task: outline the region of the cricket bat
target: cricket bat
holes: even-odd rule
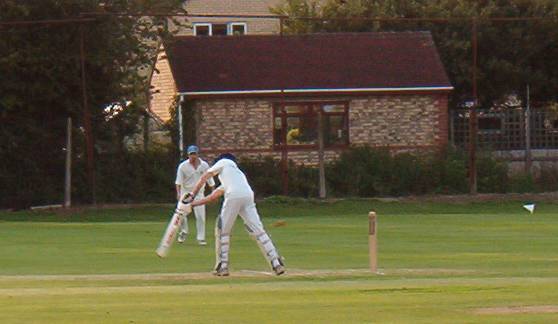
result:
[[[156,253],[159,257],[163,258],[167,256],[173,243],[174,243],[176,236],[182,222],[184,221],[187,214],[182,213],[177,210],[173,215],[168,225],[162,238],[156,251]]]
[[[193,197],[191,193],[185,193],[179,201],[176,209],[168,225],[157,249],[156,253],[159,257],[163,258],[167,256],[172,245],[173,244],[180,226],[187,216],[192,210],[190,203],[193,201]]]

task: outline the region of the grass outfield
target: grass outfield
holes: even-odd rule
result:
[[[286,260],[288,274],[281,277],[273,277],[258,248],[244,230],[240,219],[236,222],[231,247],[231,278],[214,278],[208,274],[214,262],[213,237],[208,235],[209,247],[199,247],[191,236],[185,245],[175,245],[169,257],[163,260],[156,257],[154,251],[166,224],[172,206],[156,206],[137,209],[81,210],[73,213],[31,212],[0,213],[0,323],[23,322],[67,323],[104,322],[130,323],[177,322],[198,323],[227,322],[257,323],[392,322],[426,323],[443,322],[535,322],[546,323],[558,321],[558,204],[539,203],[534,216],[523,210],[519,201],[468,204],[379,202],[371,200],[353,200],[330,203],[274,199],[258,204],[265,225]],[[379,275],[368,273],[367,212],[374,209],[378,214]],[[212,234],[214,218],[209,217],[207,233]],[[285,226],[272,227],[277,220],[285,220]],[[207,213],[210,217],[218,212],[214,205]]]

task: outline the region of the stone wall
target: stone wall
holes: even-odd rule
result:
[[[435,150],[446,146],[448,138],[447,111],[447,94],[431,94],[423,95],[415,94],[413,95],[382,95],[347,98],[324,98],[324,100],[349,101],[349,140],[351,145],[368,145],[376,147],[387,147],[393,151]],[[231,152],[244,157],[271,156],[280,160],[281,152],[273,149],[273,103],[279,100],[260,98],[258,99],[209,99],[197,100],[194,105],[197,121],[197,142],[209,159],[223,152]],[[298,163],[314,165],[318,162],[317,149],[297,149],[288,152],[288,157]],[[330,160],[338,157],[343,149],[325,149],[325,159]],[[295,101],[307,101],[309,98],[300,98]]]

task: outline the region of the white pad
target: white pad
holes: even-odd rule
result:
[[[215,232],[216,240],[216,245],[215,243],[216,251],[216,269],[221,263],[221,266],[227,267],[229,262],[230,237],[230,235],[222,235],[221,230],[217,227]]]
[[[270,263],[272,263],[279,258],[278,252],[277,251],[271,239],[266,232],[262,232],[257,235],[253,235],[251,236],[255,237],[257,243],[265,257]]]

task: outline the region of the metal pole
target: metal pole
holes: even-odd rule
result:
[[[324,150],[323,121],[322,106],[316,106],[319,108],[318,113],[318,150],[319,172],[319,198],[324,199],[326,198],[325,173],[324,158]]]
[[[68,116],[67,123],[67,137],[66,146],[65,181],[65,185],[64,206],[65,208],[69,208],[71,205],[71,175],[72,153],[72,118]]]
[[[288,167],[288,151],[286,137],[286,123],[284,122],[285,118],[282,117],[281,135],[282,139],[281,143],[281,167],[282,185],[282,189],[283,195],[288,196],[288,186],[289,182],[288,175],[289,172]],[[280,25],[281,47],[283,50],[283,41],[282,43],[284,32],[284,19],[280,17]],[[281,110],[282,114],[284,113],[285,97],[284,90],[285,86],[283,85],[282,87],[280,101],[281,99]],[[281,65],[283,62],[283,57],[281,49],[279,53],[281,61]]]
[[[477,194],[477,179],[476,156],[477,134],[477,115],[476,110],[478,102],[477,85],[477,58],[478,54],[477,25],[477,18],[472,18],[472,51],[473,56],[472,79],[473,104],[470,109],[469,124],[469,188],[471,194]]]
[[[531,140],[531,136],[530,125],[531,121],[530,100],[530,88],[528,84],[527,87],[526,109],[525,114],[525,172],[530,175],[532,163]]]
[[[87,163],[88,176],[92,197],[92,203],[96,205],[96,183],[94,167],[94,141],[92,131],[91,115],[88,104],[86,88],[85,59],[85,50],[84,31],[83,24],[80,24],[80,53],[81,75],[82,90],[83,110],[83,119],[86,141]]]
[[[182,105],[184,101],[184,95],[180,95],[179,103],[178,104],[177,109],[177,113],[179,136],[179,145],[180,159],[184,158],[184,153],[183,132],[183,122],[182,109]]]

